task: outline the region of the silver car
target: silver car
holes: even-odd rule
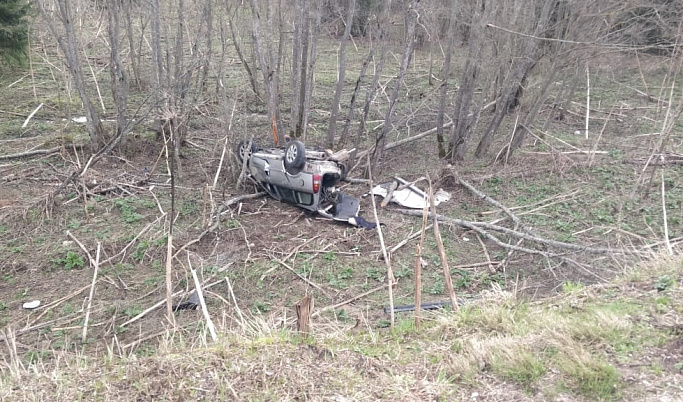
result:
[[[241,162],[246,164],[248,175],[274,198],[280,201],[289,203],[327,218],[356,224],[360,207],[358,198],[344,194],[337,189],[338,184],[343,180],[347,169],[345,163],[350,157],[349,151],[343,150],[336,153],[307,149],[302,142],[294,140],[288,142],[286,148],[260,148],[243,140],[237,147],[237,154]]]

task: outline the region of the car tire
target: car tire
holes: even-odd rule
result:
[[[305,148],[304,144],[301,141],[295,140],[289,143],[285,150],[284,159],[284,166],[287,172],[291,175],[296,175],[302,171],[306,161]]]
[[[243,163],[245,158],[248,159],[252,153],[257,151],[258,149],[253,140],[250,148],[249,147],[249,141],[241,140],[236,149],[236,154],[240,162]]]

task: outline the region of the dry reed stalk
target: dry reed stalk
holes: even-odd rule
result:
[[[82,338],[82,342],[85,342],[87,337],[87,332],[89,319],[92,305],[92,299],[93,299],[98,272],[101,246],[100,241],[97,244],[96,258],[94,262],[94,268],[93,277],[90,289],[85,316],[83,328]]]

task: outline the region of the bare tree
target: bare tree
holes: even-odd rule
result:
[[[494,135],[511,106],[518,101],[520,89],[531,70],[538,61],[541,53],[540,42],[539,37],[545,32],[548,27],[552,13],[555,10],[558,0],[544,0],[541,5],[539,14],[535,19],[535,26],[530,37],[525,37],[522,41],[521,51],[512,62],[510,69],[510,73],[506,79],[497,104],[494,116],[479,143],[475,152],[475,156],[480,157],[485,154],[493,140]]]
[[[299,119],[300,88],[303,46],[303,29],[307,20],[304,16],[306,7],[305,0],[295,0],[294,9],[294,18],[295,20],[292,41],[292,68],[290,82],[290,134],[296,137],[297,126]]]
[[[401,63],[400,70],[393,89],[390,95],[390,101],[389,106],[386,112],[381,132],[377,140],[374,148],[372,162],[375,167],[378,161],[383,156],[386,139],[392,127],[392,119],[394,115],[401,87],[402,87],[413,52],[415,43],[415,31],[418,14],[417,1],[413,1],[407,8],[406,13],[407,32],[406,33],[404,50]]]
[[[390,16],[392,4],[392,0],[384,0],[382,7],[382,12],[378,22],[379,26],[379,32],[378,37],[380,52],[379,59],[375,68],[375,73],[371,84],[368,89],[360,118],[359,125],[358,134],[354,142],[354,147],[359,149],[360,141],[366,136],[366,122],[369,112],[371,104],[373,101],[379,85],[379,80],[383,71],[388,49],[388,43],[387,33],[390,22]],[[374,55],[374,47],[373,52],[369,54],[370,60]]]
[[[322,10],[322,1],[318,0],[315,12],[315,17],[311,39],[310,53],[308,58],[308,62],[305,93],[302,105],[302,112],[303,120],[301,126],[303,139],[306,140],[307,129],[308,125],[308,120],[310,113],[310,107],[313,89],[314,89],[314,75],[317,58],[317,46],[320,34],[320,25]]]
[[[92,103],[86,90],[84,77],[79,58],[79,54],[80,44],[74,30],[74,20],[71,8],[71,2],[67,0],[57,0],[57,16],[56,20],[60,22],[64,32],[60,32],[55,23],[55,19],[48,10],[44,6],[43,0],[36,0],[36,4],[41,15],[48,28],[57,41],[61,50],[64,54],[66,59],[66,63],[82,102],[86,117],[87,127],[93,149],[96,150],[105,144],[106,138],[100,117]]]
[[[356,4],[355,0],[350,0],[348,6],[345,21],[345,30],[339,44],[338,55],[338,77],[330,112],[331,112],[329,122],[327,133],[326,146],[329,148],[333,148],[336,135],[336,128],[340,101],[345,79],[346,68],[345,49],[350,35],[354,17]]]
[[[125,143],[126,135],[130,128],[126,114],[129,90],[129,79],[124,66],[121,61],[118,45],[120,34],[120,23],[119,18],[122,6],[119,0],[109,0],[107,6],[107,11],[109,22],[108,28],[110,49],[110,61],[109,65],[111,80],[112,95],[114,100],[117,114],[117,129],[116,136],[120,138],[121,145]]]
[[[437,132],[436,133],[438,149],[438,154],[440,158],[446,157],[446,150],[444,146],[444,142],[443,127],[446,99],[448,92],[448,81],[451,70],[451,62],[454,45],[454,34],[457,15],[458,4],[458,0],[452,0],[450,7],[450,17],[448,20],[448,29],[446,39],[446,51],[442,76],[443,80],[440,89],[439,107],[437,112],[436,125]],[[430,83],[431,81],[431,70],[430,72]],[[432,67],[430,61],[430,71]]]
[[[240,7],[235,7],[235,12],[232,13],[229,6],[230,0],[226,0],[226,11],[228,15],[228,23],[234,48],[243,67],[245,68],[252,90],[257,97],[260,98],[256,77],[252,71],[249,61],[245,57],[235,32],[235,23],[234,19]],[[224,51],[225,53],[225,41],[223,41]]]
[[[133,83],[136,88],[140,88],[141,81],[140,74],[140,52],[136,51],[135,40],[135,36],[133,30],[131,7],[134,3],[130,1],[124,1],[120,4],[123,9],[123,13],[126,21],[125,26],[129,47],[129,56],[133,78]],[[144,23],[143,26],[144,31]]]
[[[254,49],[256,51],[264,81],[264,86],[267,97],[267,103],[268,117],[277,135],[277,139],[279,143],[284,143],[284,135],[279,118],[279,109],[278,105],[279,93],[279,78],[275,63],[271,40],[264,44],[260,12],[255,0],[251,0],[253,35],[255,44]],[[271,20],[272,14],[271,2],[267,2],[266,11],[266,20],[267,24],[272,24]],[[272,31],[267,30],[267,38],[273,38]]]
[[[487,16],[491,14],[495,6],[490,4],[486,9],[482,0],[478,0],[474,7],[469,30],[467,58],[456,97],[453,119],[454,123],[451,129],[451,138],[449,142],[449,149],[447,153],[452,161],[463,161],[469,141],[474,131],[481,106],[481,101],[478,107],[474,103],[475,91],[480,80],[481,58],[487,41],[485,27]]]
[[[301,65],[298,70],[299,76],[297,80],[299,86],[293,90],[299,93],[296,98],[297,102],[294,132],[294,137],[301,137],[304,131],[303,124],[306,111],[304,103],[306,102],[306,86],[308,83],[307,77],[308,65],[308,58],[310,35],[311,20],[309,12],[310,3],[305,0],[299,0],[298,3],[302,11],[297,13],[301,19],[298,23],[302,25],[299,31],[301,46],[301,53],[297,55]]]

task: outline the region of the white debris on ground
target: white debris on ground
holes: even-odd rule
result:
[[[404,180],[399,177],[395,177],[395,181],[398,183],[398,187],[404,186],[405,188],[394,190],[390,202],[395,203],[407,208],[418,209],[422,209],[428,205],[428,198],[427,194],[416,186]],[[381,196],[386,199],[392,182],[387,182],[376,185],[370,192],[370,194]],[[434,195],[435,206],[443,202],[447,202],[451,197],[450,193],[438,188]]]

